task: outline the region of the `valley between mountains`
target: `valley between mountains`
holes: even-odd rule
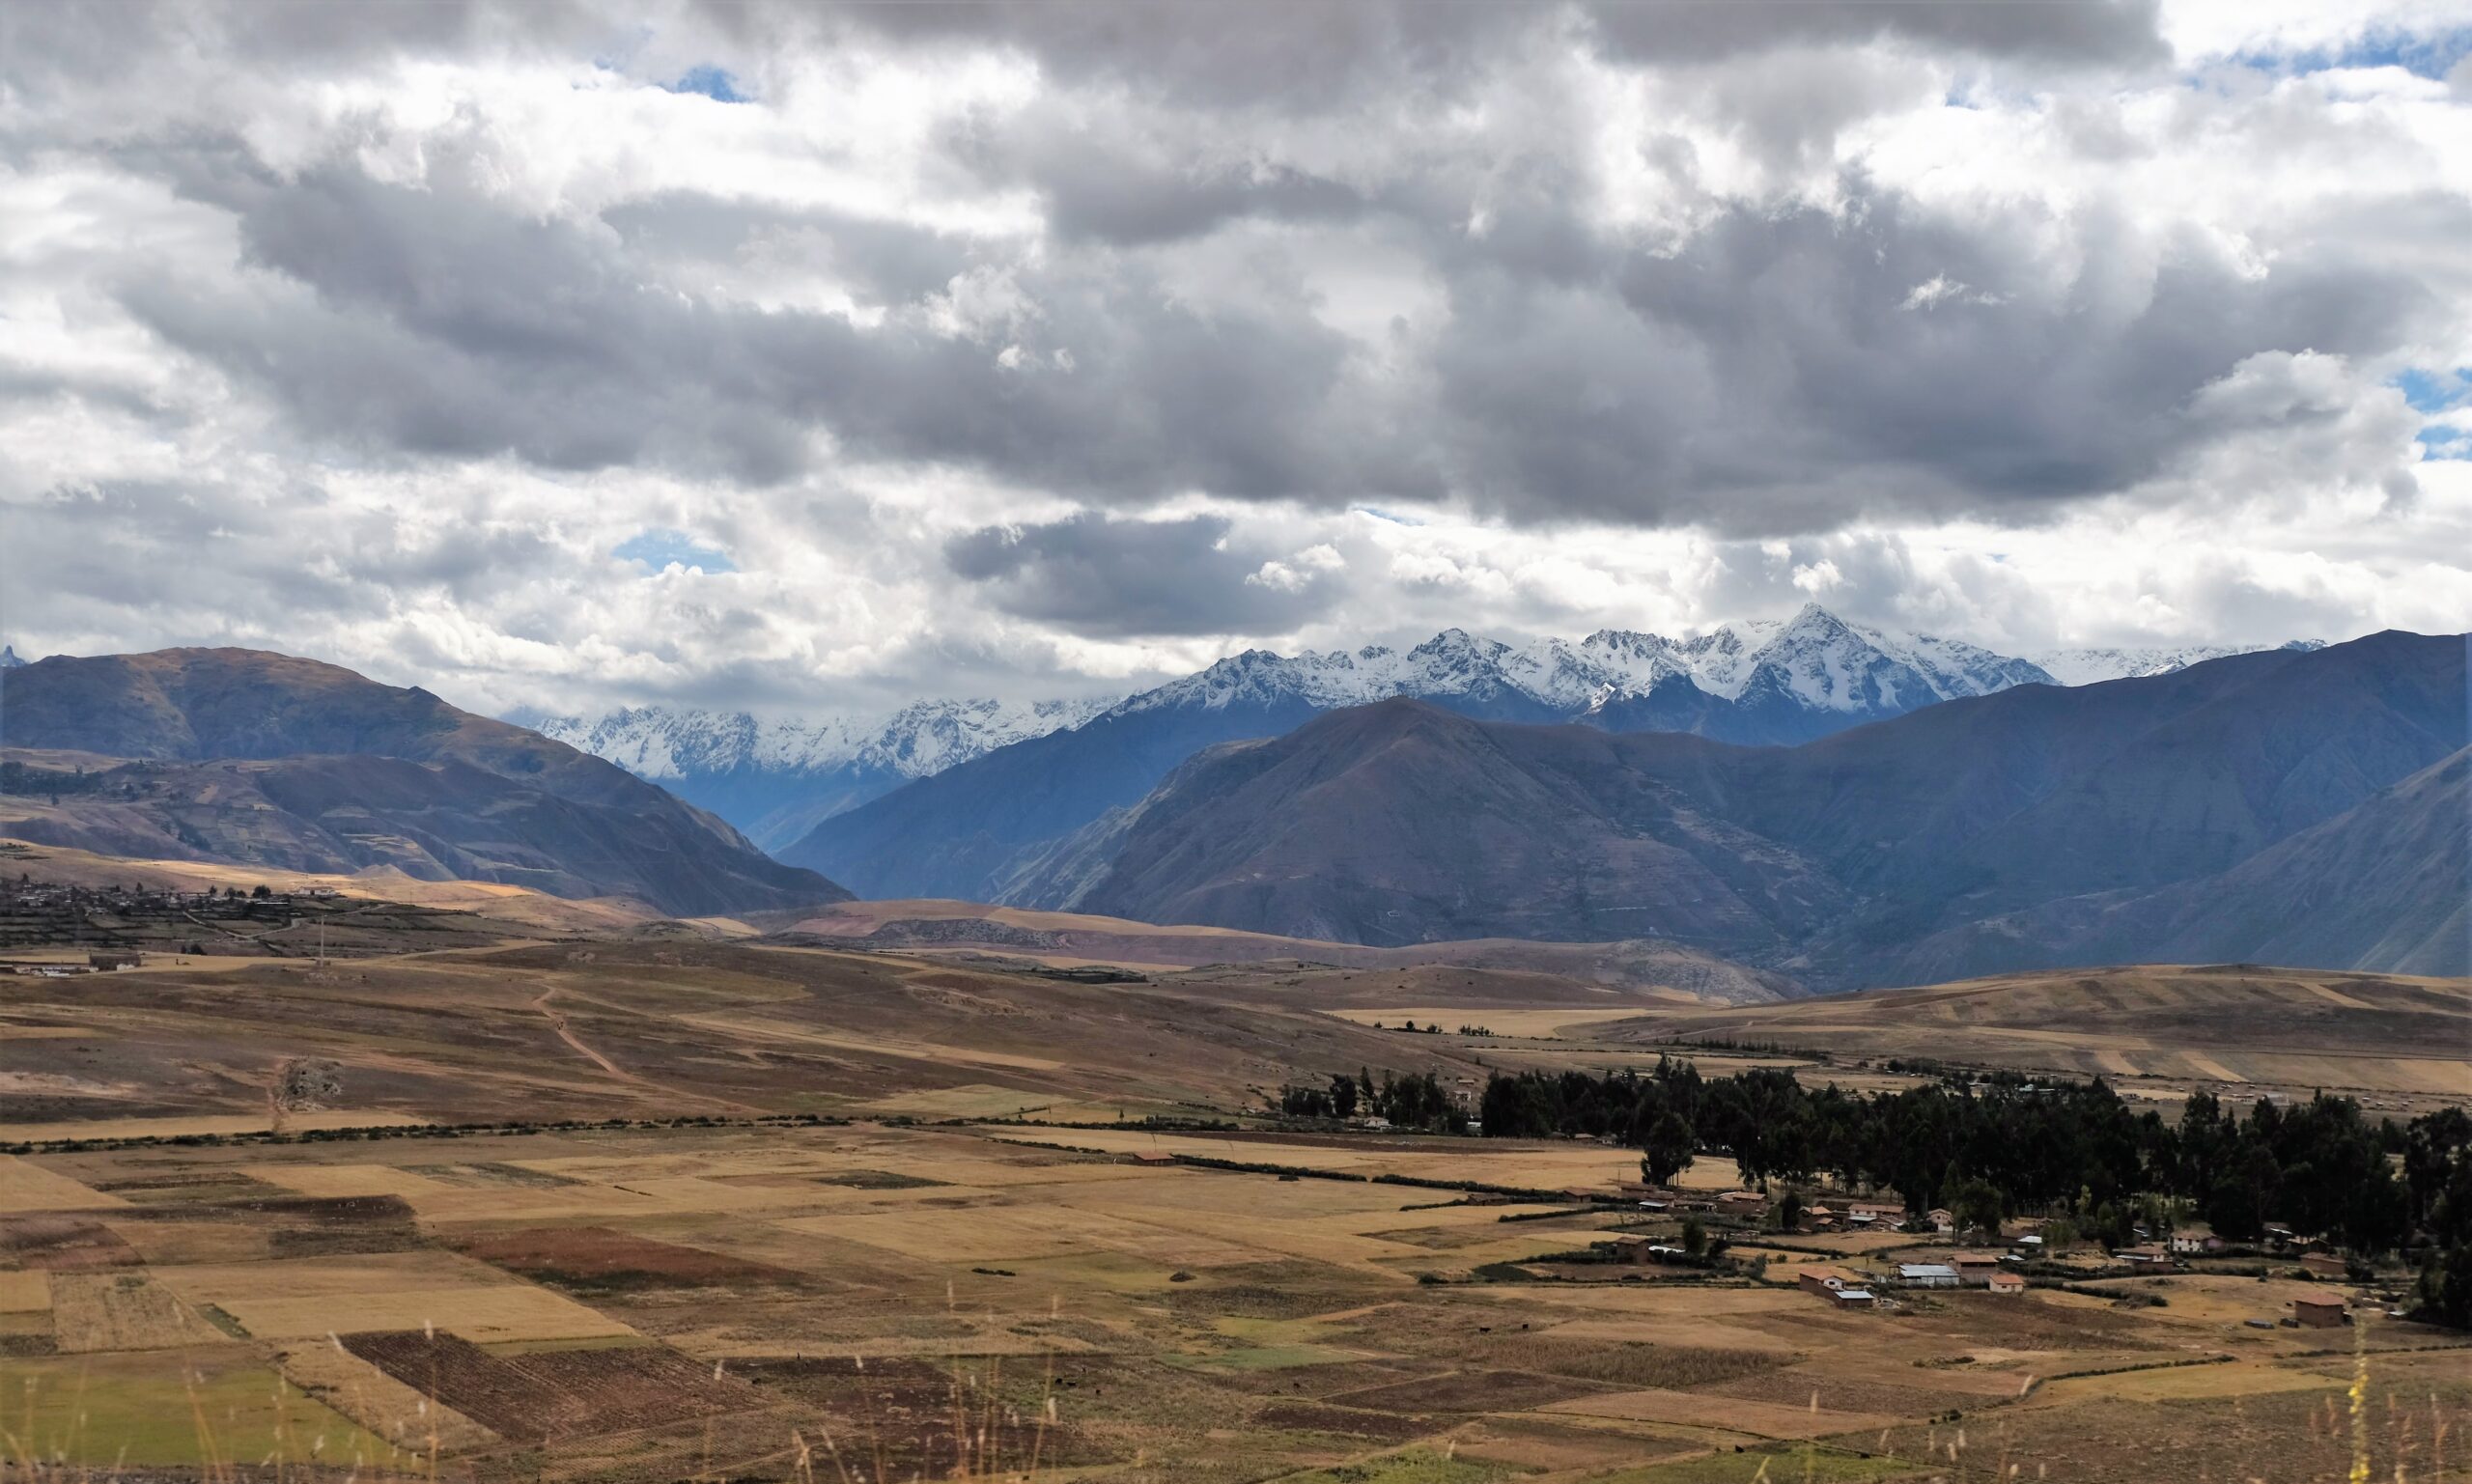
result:
[[[2383,634],[2339,646],[2238,655],[2085,686],[2015,684],[1785,745],[1482,714],[1413,697],[1306,711],[1281,731],[1168,749],[1103,717],[996,747],[829,818],[857,879],[1002,880],[979,900],[854,893],[656,784],[554,740],[314,661],[235,650],[42,659],[0,681],[0,1372],[41,1477],[241,1478],[240,1458],[297,1478],[644,1484],[719,1477],[813,1484],[820,1442],[859,1475],[1455,1484],[1983,1479],[2028,1458],[2047,1479],[2136,1484],[2154,1475],[2342,1478],[2355,1450],[2382,1469],[2470,1424],[2452,1182],[2471,1167],[2472,984],[2464,968],[2465,638]],[[2358,1443],[2337,1425],[2356,1361],[2320,1328],[2349,1322],[2374,1377]],[[1157,764],[1132,800],[1084,809]]]

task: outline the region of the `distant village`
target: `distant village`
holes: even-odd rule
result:
[[[1912,1238],[1862,1271],[1825,1262],[1796,1269],[1796,1286],[1840,1310],[1893,1308],[1905,1298],[1948,1289],[1983,1289],[1996,1296],[2023,1296],[2037,1282],[2047,1285],[2137,1272],[2182,1272],[2191,1258],[2265,1258],[2320,1282],[2343,1285],[2358,1276],[2353,1265],[2318,1239],[2295,1234],[2287,1223],[2269,1222],[2258,1244],[2232,1244],[2202,1225],[2134,1229],[2135,1244],[2110,1249],[2072,1236],[2065,1247],[2047,1241],[2044,1220],[2026,1218],[2003,1223],[2000,1230],[1964,1230],[1949,1209],[1932,1209],[1916,1217],[1900,1201],[1853,1199],[1838,1204],[1784,1205],[1764,1192],[1746,1189],[1712,1191],[1630,1186],[1624,1191],[1643,1218],[1683,1218],[1684,1241],[1627,1232],[1614,1238],[1607,1250],[1613,1262],[1636,1265],[1703,1265],[1714,1252],[1703,1218],[1717,1221],[1721,1233],[1754,1245],[1774,1245],[1779,1237],[1895,1232]],[[2336,1329],[2352,1323],[2349,1299],[2337,1291],[2291,1300],[2289,1314],[2257,1325]]]
[[[303,911],[340,900],[342,893],[328,886],[280,894],[264,885],[184,891],[133,884],[91,886],[37,881],[22,871],[14,880],[0,880],[0,972],[55,976],[137,966],[148,953],[206,955],[232,941],[236,932],[254,940],[263,933],[295,925]],[[82,961],[58,950],[87,950]]]

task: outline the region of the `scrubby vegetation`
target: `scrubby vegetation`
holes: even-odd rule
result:
[[[1468,1121],[1465,1110],[1443,1087],[1433,1072],[1401,1077],[1386,1071],[1378,1084],[1369,1069],[1361,1069],[1356,1078],[1334,1073],[1327,1086],[1290,1085],[1281,1088],[1278,1106],[1283,1114],[1296,1117],[1346,1119],[1365,1115],[1380,1117],[1395,1128],[1452,1134],[1464,1132]]]

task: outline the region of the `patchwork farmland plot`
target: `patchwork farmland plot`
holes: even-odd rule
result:
[[[611,942],[361,962],[345,987],[274,965],[215,971],[211,994],[175,972],[96,978],[88,1001],[17,1007],[97,1034],[0,1042],[0,1071],[33,1048],[91,1050],[112,1078],[164,1089],[158,1106],[115,1106],[90,1141],[0,1157],[0,1424],[61,1483],[119,1468],[202,1484],[231,1465],[494,1484],[663,1484],[687,1478],[851,1483],[962,1476],[1122,1484],[1699,1484],[1705,1480],[1991,1481],[2008,1463],[2053,1484],[2186,1477],[2315,1484],[2347,1477],[2352,1346],[2364,1348],[2373,1476],[2463,1480],[2472,1407],[2458,1338],[2358,1305],[2358,1330],[2282,1329],[2294,1298],[2366,1290],[2275,1274],[2193,1273],[1998,1299],[1968,1289],[1843,1313],[1794,1285],[1797,1268],[1821,1261],[1874,1272],[1934,1240],[1891,1233],[1784,1237],[1712,1223],[1743,1261],[1713,1270],[1600,1261],[1616,1235],[1678,1241],[1679,1221],[1624,1198],[1638,1152],[1585,1140],[1490,1140],[1234,1127],[1283,1080],[1363,1065],[1474,1083],[1489,1066],[1602,1068],[1669,1054],[1673,1033],[1757,1040],[1763,1016],[1809,1049],[1788,1059],[1736,1047],[1695,1053],[1718,1068],[1798,1065],[1811,1078],[1849,1006],[1715,1008],[1643,998],[1614,1019],[1584,987],[1522,1019],[1443,996],[1362,998],[1493,1028],[1491,1038],[1382,1031],[1195,971],[1167,983],[1093,985],[826,951]],[[334,1055],[366,1109],[328,1110],[303,1136],[267,1140],[234,1092],[277,1038]],[[2026,1057],[2068,986],[2038,985],[1995,1016],[1980,991],[1919,1001],[1931,1028]],[[2296,1054],[2266,1029],[2218,1034],[2195,1053],[2243,1075]],[[2301,1003],[2383,1024],[2298,984],[2207,991],[2233,1007]],[[1023,1108],[1109,1124],[1118,1106],[1174,1111],[1183,1129],[1017,1123]],[[2452,1003],[2447,991],[2406,986],[2401,1023],[2426,1030]],[[1708,1193],[1737,1178],[1711,1156],[1681,1182]],[[2121,1002],[2156,1025],[2162,974]],[[552,990],[569,1037],[549,1031],[536,1001]],[[2151,1070],[2125,1031],[2100,1049]]]

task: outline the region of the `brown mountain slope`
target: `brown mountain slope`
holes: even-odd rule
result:
[[[1384,970],[1442,966],[1521,977],[1522,997],[1600,1006],[1636,994],[1662,998],[1677,994],[1718,1003],[1754,1003],[1788,998],[1802,993],[1794,981],[1664,941],[1559,942],[1507,938],[1429,942],[1388,948],[1188,925],[1158,925],[1110,917],[923,899],[845,903],[802,919],[772,940],[829,941],[875,951],[992,956],[1062,966],[1111,965],[1151,971],[1255,969],[1281,980],[1324,966]]]
[[[1994,964],[2015,966],[2145,956],[2171,962],[2209,962],[2235,957],[2279,964],[2377,964],[2399,973],[2472,975],[2472,749],[2466,749],[2375,796],[2356,808],[2279,842],[2226,872],[2148,893],[2113,893],[2064,901],[1934,937],[1916,946],[1906,962],[1915,975],[1980,973]]]
[[[2472,985],[2463,980],[2229,965],[2148,966],[2020,973],[1761,1006],[1672,1008],[1646,1018],[1590,1027],[1592,1037],[1611,1042],[1743,1041],[1827,1051],[1841,1063],[1860,1058],[1919,1058],[2071,1075],[2167,1080],[2175,1091],[2200,1085],[2332,1089],[2459,1100],[2472,1094]]]
[[[788,908],[841,899],[848,894],[820,876],[766,858],[730,826],[602,760],[521,729],[462,712],[423,690],[384,686],[337,666],[255,651],[188,649],[87,659],[58,657],[10,671],[0,682],[0,738],[14,764],[0,805],[0,834],[109,854],[257,863],[296,871],[346,872],[387,865],[423,880],[462,879],[522,885],[563,897],[632,897],[676,916]]]
[[[1696,808],[1686,794],[1629,763],[1639,751],[1721,753],[1729,749],[1686,736],[1620,737],[1578,727],[1535,728],[1474,721],[1419,702],[1393,701],[1327,715],[1276,742],[1231,745],[1203,754],[1168,779],[1129,820],[1105,876],[1076,908],[1158,921],[1207,922],[1304,937],[1396,945],[1447,938],[1504,937],[1586,940],[1661,936],[1723,954],[1808,933],[1852,905],[1845,892],[1805,859]]]
[[[1230,745],[1198,755],[1145,799],[1052,854],[1020,899],[1087,911],[1386,944],[1491,935],[1564,939],[1664,937],[1825,985],[1912,983],[1998,967],[2168,959],[2299,957],[2334,967],[2462,969],[2444,922],[2463,895],[2459,807],[2430,803],[2360,813],[2374,797],[2466,747],[2465,638],[2387,633],[2320,651],[2235,657],[2167,676],[2066,690],[2036,686],[1946,704],[1796,748],[1740,748],[1688,737],[1479,722],[1401,701],[1330,714],[1275,741]],[[2120,934],[2089,933],[2079,916],[2088,899],[2131,900],[2211,879],[2220,884],[2211,902],[2171,900],[2119,919]],[[2315,900],[2278,883],[2338,867],[2363,879],[2359,889]],[[2314,866],[2263,853],[2300,838]]]

